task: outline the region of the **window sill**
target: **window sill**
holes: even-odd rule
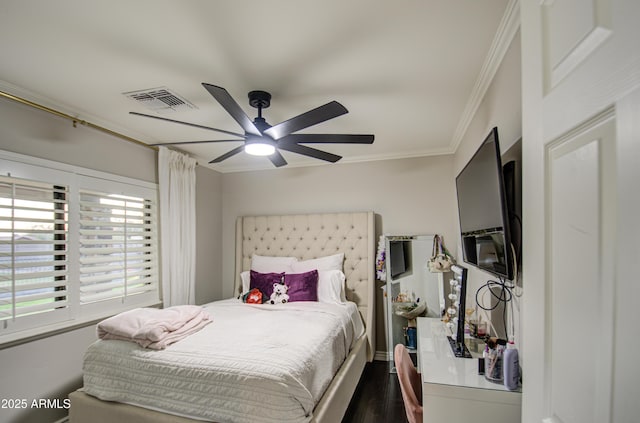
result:
[[[27,343],[61,334],[94,325],[107,318],[118,313],[113,313],[109,315],[95,316],[88,317],[82,320],[77,320],[72,323],[68,321],[48,326],[30,330],[27,330],[11,334],[0,336],[0,350],[6,349]],[[156,301],[145,304],[140,304],[139,307],[151,307],[158,308],[162,307],[162,302]]]

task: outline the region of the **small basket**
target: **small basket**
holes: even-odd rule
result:
[[[399,316],[403,317],[409,320],[413,320],[422,315],[426,311],[427,307],[425,302],[421,303],[409,302],[398,302],[393,304],[394,313]]]

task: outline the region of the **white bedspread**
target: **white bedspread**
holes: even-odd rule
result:
[[[103,400],[117,401],[197,419],[219,422],[305,422],[311,419],[313,410],[356,339],[364,333],[364,327],[354,303],[342,305],[311,302],[299,302],[280,305],[249,305],[233,299],[204,305],[214,321],[197,333],[160,351],[144,349],[128,341],[100,340],[89,347],[84,361],[84,391]]]

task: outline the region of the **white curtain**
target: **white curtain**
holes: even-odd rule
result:
[[[195,206],[195,185],[196,181],[195,172],[196,160],[186,155],[170,150],[165,147],[159,147],[159,185],[162,273],[162,291],[164,307],[195,303],[195,259],[196,251],[195,227],[196,223]]]

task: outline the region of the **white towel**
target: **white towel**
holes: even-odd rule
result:
[[[185,305],[170,307],[165,309],[145,308],[139,308],[124,312],[100,322],[97,327],[98,337],[102,339],[123,340],[135,342],[145,348],[158,349],[164,349],[169,345],[182,339],[189,335],[198,331],[211,322],[210,315],[200,306]]]

